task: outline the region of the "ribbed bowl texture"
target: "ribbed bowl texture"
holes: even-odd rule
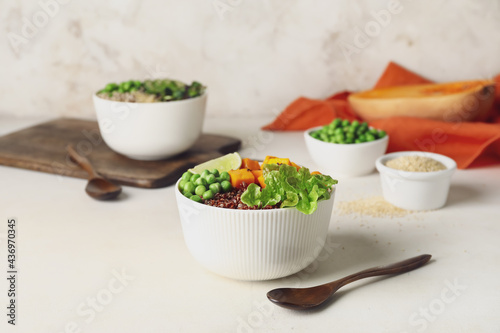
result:
[[[333,206],[335,187],[330,199],[319,202],[317,211],[310,215],[303,214],[294,208],[263,210],[241,210],[220,208],[209,206],[195,202],[187,198],[179,191],[177,182],[175,191],[185,242],[190,252],[197,261],[208,270],[223,276],[240,280],[268,280],[287,276],[302,270],[314,261],[325,244]]]

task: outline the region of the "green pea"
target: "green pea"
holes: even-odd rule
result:
[[[206,187],[202,185],[198,185],[194,191],[195,194],[199,196],[202,196],[205,191],[206,191]]]
[[[367,133],[366,136],[366,141],[374,141],[375,139],[375,138],[371,133]]]
[[[204,170],[201,175],[201,177],[206,179],[210,174],[209,170]]]
[[[225,172],[220,173],[220,176],[221,180],[225,181],[229,181],[230,180],[230,176],[228,172],[227,171],[223,171]]]
[[[190,180],[193,182],[197,180],[197,179],[201,177],[201,175],[199,174],[194,174],[192,175]]]
[[[213,169],[210,171],[211,173],[212,174],[216,177],[220,176],[219,175],[219,171],[217,169]]]
[[[357,120],[350,121],[346,119],[336,118],[330,123],[321,127],[321,129],[311,132],[310,135],[315,138],[325,142],[341,144],[348,144],[361,143],[376,140],[387,135],[385,131],[374,129],[369,127],[367,122],[363,122],[361,123]]]
[[[197,202],[201,202],[202,200],[200,196],[196,195],[192,195],[191,197],[190,195],[190,199]]]
[[[206,179],[207,184],[212,184],[214,183],[216,178],[213,174],[209,174],[205,179]]]
[[[223,192],[227,192],[231,190],[232,188],[232,187],[231,183],[227,180],[223,180],[220,185],[221,185]]]
[[[207,185],[207,182],[205,178],[200,177],[198,178],[194,181],[194,184],[198,186],[199,185],[203,185],[203,186]]]
[[[356,134],[359,136],[364,134],[365,132],[365,128],[363,127],[358,127],[357,131],[356,129]]]
[[[189,181],[190,182],[186,182],[186,185],[185,183],[183,190],[184,188],[184,191],[192,193],[196,192],[195,191],[195,187],[197,187],[193,183]]]
[[[209,185],[209,188],[214,194],[219,193],[222,191],[222,188],[220,184],[218,183],[214,183]]]
[[[189,181],[183,180],[182,179],[179,183],[179,188],[182,192],[183,191],[185,184]]]
[[[187,171],[183,173],[181,179],[182,177],[182,180],[190,181],[192,176],[194,175],[191,172]]]
[[[118,87],[119,86],[115,83],[110,83],[105,86],[104,90],[108,92],[111,92],[117,89]]]
[[[131,88],[132,87],[130,82],[125,82],[123,85],[123,89],[128,92]]]
[[[213,192],[210,190],[208,190],[204,192],[203,195],[203,199],[208,200],[213,198],[214,196]]]

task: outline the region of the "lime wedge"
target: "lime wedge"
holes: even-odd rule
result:
[[[198,165],[187,171],[189,171],[194,174],[201,174],[205,170],[209,170],[216,169],[220,172],[239,169],[242,163],[241,157],[238,152],[234,152],[205,162]]]

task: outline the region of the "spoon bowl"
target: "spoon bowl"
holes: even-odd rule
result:
[[[386,266],[370,268],[329,283],[317,286],[306,288],[281,288],[272,290],[267,293],[268,299],[275,304],[289,309],[300,310],[308,309],[319,306],[331,297],[338,289],[347,284],[364,278],[384,275],[405,273],[420,267],[427,263],[432,256],[428,254],[418,256]]]
[[[107,180],[103,178],[93,178],[88,181],[85,191],[88,195],[99,200],[110,200],[116,198],[120,194],[122,190],[121,186],[116,185]]]
[[[108,200],[115,199],[120,194],[122,190],[121,186],[115,184],[104,178],[97,173],[92,166],[89,160],[85,157],[79,154],[75,150],[72,145],[68,145],[67,150],[72,160],[74,161],[87,172],[90,176],[86,188],[86,193],[91,197],[98,200]]]

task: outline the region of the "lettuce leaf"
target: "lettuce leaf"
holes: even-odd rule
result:
[[[266,186],[263,190],[256,184],[250,184],[245,192],[241,195],[241,201],[249,206],[263,207],[267,205],[275,205],[281,202],[280,208],[289,207],[294,207],[305,214],[311,214],[317,209],[319,201],[331,199],[329,189],[339,182],[326,175],[311,175],[309,169],[303,167],[298,170],[293,166],[272,164],[265,164],[263,170]]]

